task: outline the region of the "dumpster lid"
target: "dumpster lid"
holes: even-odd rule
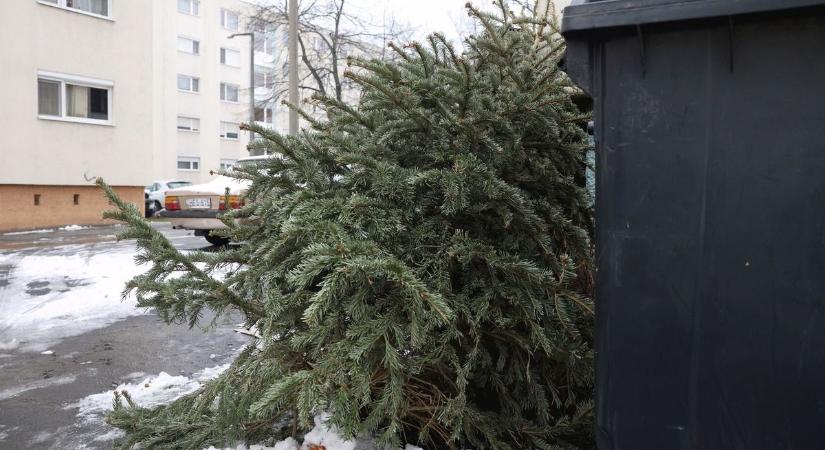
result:
[[[787,10],[796,8],[825,5],[825,0],[574,0],[573,4],[564,9],[562,31],[564,33],[614,27],[633,26],[651,23],[657,23],[765,12]]]

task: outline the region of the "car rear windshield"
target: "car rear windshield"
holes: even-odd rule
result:
[[[193,184],[190,182],[181,181],[179,182],[169,182],[168,185],[170,189],[175,189],[181,187],[187,186]]]

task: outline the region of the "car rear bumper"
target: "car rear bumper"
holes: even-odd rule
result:
[[[158,217],[169,218],[173,228],[180,228],[194,230],[213,230],[226,228],[226,225],[216,217],[224,211],[217,210],[191,210],[169,211],[164,209],[158,213]]]

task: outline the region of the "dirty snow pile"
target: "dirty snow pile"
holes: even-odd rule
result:
[[[197,391],[204,383],[217,377],[229,368],[230,364],[226,364],[201,370],[190,377],[182,376],[173,376],[163,372],[155,376],[145,377],[135,373],[139,381],[121,384],[112,390],[88,396],[76,403],[68,406],[64,409],[79,408],[78,417],[87,422],[103,423],[103,418],[112,408],[114,391],[127,391],[137,405],[150,408],[169,403],[183,396]],[[345,440],[325,424],[328,416],[320,415],[315,418],[315,427],[305,435],[303,445],[291,437],[272,446],[252,445],[241,445],[224,450],[307,450],[319,445],[328,450],[376,450],[369,441],[353,440]],[[112,430],[95,440],[112,440],[122,436],[121,430]],[[422,449],[408,444],[403,450],[420,450]],[[213,447],[204,450],[220,450]]]
[[[321,448],[328,450],[373,450],[377,449],[368,441],[354,440],[345,440],[332,429],[326,426],[327,415],[320,415],[315,417],[315,427],[308,433],[304,437],[303,445],[299,444],[295,439],[289,438],[278,442],[273,446],[251,445],[253,446],[239,445],[234,448],[227,448],[219,449],[212,447],[203,450],[310,450]],[[402,450],[422,450],[421,448],[408,444]]]

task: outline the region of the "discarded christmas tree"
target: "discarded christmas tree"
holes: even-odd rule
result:
[[[400,57],[393,63],[353,59],[346,77],[362,88],[361,102],[352,107],[328,98],[314,99],[330,118],[319,122],[306,115],[313,128],[293,137],[254,127],[260,138],[255,145],[277,156],[255,166],[238,169],[236,175],[252,180],[245,208],[226,217],[249,219],[226,232],[240,244],[215,253],[181,254],[141,218],[137,210],[108,193],[120,208],[107,216],[130,223],[123,237],[138,239],[142,257],[152,268],[128,284],[143,306],[154,307],[165,320],[196,323],[203,309],[240,311],[259,335],[222,376],[199,391],[153,411],[134,406],[119,395],[109,422],[128,432],[120,446],[187,448],[260,442],[306,431],[315,415],[328,412],[330,423],[346,436],[371,436],[394,449],[406,441],[430,449],[586,449],[593,448],[593,368],[590,217],[586,190],[574,181],[582,169],[586,145],[581,114],[571,101],[570,83],[558,67],[563,45],[553,27],[542,20],[489,15],[467,7],[483,29],[460,55],[438,34],[425,43],[393,48]]]

